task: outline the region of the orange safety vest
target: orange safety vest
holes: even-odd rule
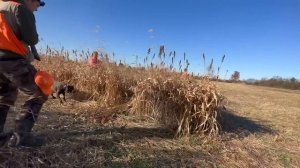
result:
[[[8,23],[5,17],[4,13],[0,13],[0,49],[5,50],[7,50],[23,56],[25,56],[28,52],[28,51],[24,44],[18,39]]]
[[[96,56],[92,56],[89,60],[89,64],[90,66],[95,68],[99,62],[98,58]]]

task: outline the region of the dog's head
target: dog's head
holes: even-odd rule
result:
[[[65,90],[67,93],[71,93],[74,92],[75,89],[74,86],[70,85],[65,85]]]

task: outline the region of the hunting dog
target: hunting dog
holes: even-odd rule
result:
[[[74,86],[66,84],[62,82],[56,82],[58,81],[54,82],[53,86],[52,87],[52,93],[51,95],[53,99],[57,98],[59,99],[61,104],[63,103],[63,101],[64,99],[65,103],[66,101],[65,94],[68,93],[72,93],[74,90],[75,89]],[[60,95],[64,95],[63,96],[63,100],[61,98]],[[55,93],[55,97],[54,95]]]

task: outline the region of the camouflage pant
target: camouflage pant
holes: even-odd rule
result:
[[[41,110],[43,103],[49,98],[45,95],[44,95],[37,85],[35,84],[34,80],[34,76],[37,71],[29,62],[23,59],[17,59],[19,60],[7,61],[0,61],[0,105],[3,107],[13,106],[17,98],[18,90],[29,96],[29,97],[22,106],[21,110],[18,114],[16,118],[16,131],[21,131],[30,132],[33,125],[38,116],[40,110]],[[6,117],[5,110],[0,109],[0,113],[3,113],[2,115],[0,114],[0,121],[5,121],[5,119],[1,119],[1,116]],[[5,124],[0,122],[0,128],[1,124]]]

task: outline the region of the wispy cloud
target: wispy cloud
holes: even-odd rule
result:
[[[150,33],[153,33],[155,31],[153,30],[155,29],[152,28],[148,29],[149,34]]]
[[[148,28],[148,33],[150,33],[150,34],[149,38],[152,39],[154,39],[155,38],[154,33],[155,35],[154,30],[155,29],[151,28],[149,30]]]
[[[99,33],[100,29],[100,25],[96,25],[93,29],[92,32],[95,33]]]

